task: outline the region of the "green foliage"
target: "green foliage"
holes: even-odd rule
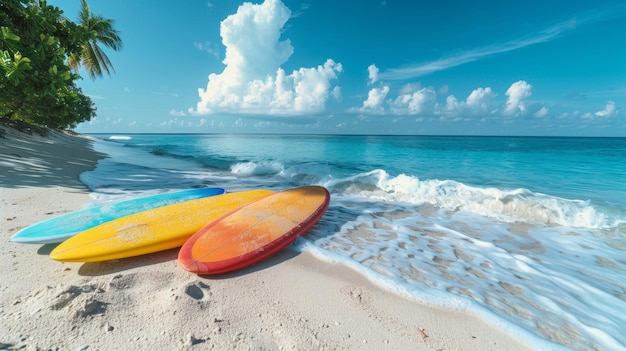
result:
[[[81,0],[81,10],[79,13],[79,27],[86,32],[87,40],[81,46],[81,50],[69,56],[68,63],[76,72],[81,65],[92,80],[102,76],[105,71],[109,75],[114,69],[109,59],[105,53],[98,45],[100,43],[107,47],[117,51],[121,48],[122,42],[118,31],[113,28],[113,20],[105,18],[99,15],[92,14],[86,0]]]
[[[13,120],[26,122],[49,128],[72,128],[81,122],[90,120],[95,114],[95,108],[90,98],[84,95],[74,82],[81,77],[71,69],[68,59],[72,57],[81,57],[84,46],[92,40],[93,34],[90,30],[67,19],[59,8],[49,5],[43,0],[4,0],[0,5],[0,117],[6,117]]]

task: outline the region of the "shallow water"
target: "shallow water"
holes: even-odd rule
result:
[[[327,186],[332,198],[330,207],[318,225],[296,242],[295,248],[349,266],[388,289],[427,304],[468,311],[541,349],[565,347],[586,350],[626,349],[622,326],[626,324],[626,184],[626,138],[597,138],[441,137],[250,135],[97,135],[96,149],[113,157],[101,160],[94,171],[81,174],[81,180],[92,189],[96,204],[143,194],[193,187],[219,186],[231,191],[260,188],[280,189],[311,184]]]

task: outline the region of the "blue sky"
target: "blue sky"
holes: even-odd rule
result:
[[[75,129],[84,133],[181,133],[313,133],[320,134],[517,135],[626,136],[626,4],[621,1],[456,1],[330,1],[268,0],[264,2],[219,1],[89,0],[92,12],[114,19],[124,43],[122,51],[108,53],[117,73],[91,82],[87,77],[78,84],[96,103],[97,117]],[[79,0],[50,0],[71,19],[77,19]]]

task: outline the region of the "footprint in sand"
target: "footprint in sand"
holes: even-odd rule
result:
[[[120,274],[114,276],[109,283],[109,287],[112,289],[117,290],[123,290],[131,288],[134,284],[136,279],[136,273],[131,273],[133,274],[128,274],[124,275]]]
[[[210,287],[206,284],[202,282],[198,281],[199,282],[194,282],[187,285],[184,290],[185,294],[191,297],[192,299],[197,300],[202,300],[204,297],[204,293],[203,289],[208,290]]]
[[[371,295],[368,291],[356,286],[344,286],[340,291],[352,301],[356,303],[360,307],[369,307],[371,300]]]
[[[69,287],[55,297],[55,302],[50,307],[50,309],[57,311],[65,308],[76,309],[75,316],[83,317],[87,317],[105,313],[108,305],[108,303],[95,299],[94,296],[89,296],[84,299],[83,304],[75,300],[85,293],[103,292],[103,290],[94,285],[88,285],[78,286],[73,285]]]

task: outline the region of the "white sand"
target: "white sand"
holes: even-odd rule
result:
[[[50,260],[47,256],[54,246],[17,244],[9,241],[10,236],[21,228],[56,215],[80,209],[90,200],[88,191],[78,179],[78,173],[94,168],[97,159],[104,156],[91,151],[90,140],[54,132],[46,138],[20,133],[1,125],[6,138],[0,141],[0,349],[118,350],[239,349],[270,350],[284,349],[315,350],[530,350],[524,344],[475,318],[462,313],[431,308],[402,298],[374,286],[351,269],[322,262],[309,255],[286,250],[269,260],[245,270],[215,278],[203,277],[188,273],[177,266],[177,249],[134,258],[100,263],[61,263]]]

